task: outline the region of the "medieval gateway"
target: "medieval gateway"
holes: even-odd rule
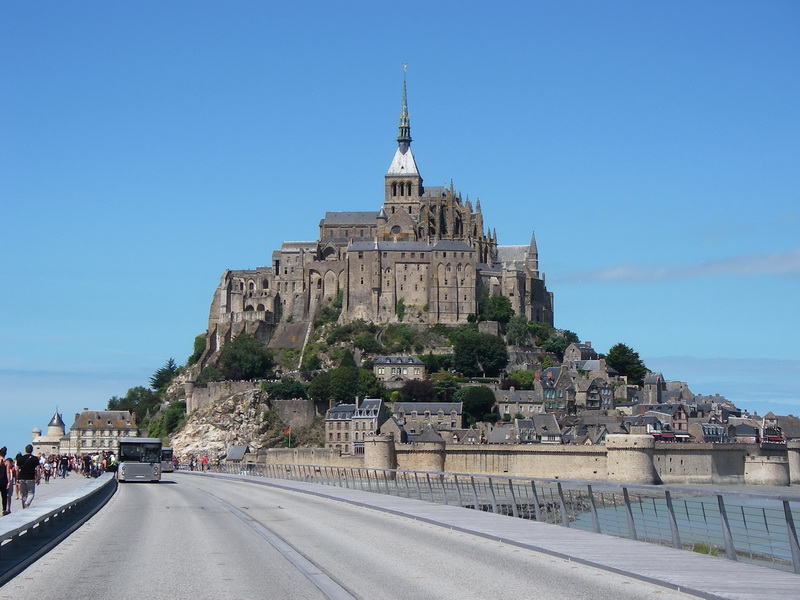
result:
[[[397,148],[385,177],[383,205],[377,211],[353,212],[327,212],[319,225],[319,240],[304,242],[285,242],[272,256],[271,266],[248,270],[227,270],[222,276],[210,309],[207,355],[219,349],[224,342],[244,330],[268,341],[280,323],[308,324],[320,308],[335,301],[341,304],[340,321],[396,322],[405,318],[405,322],[466,324],[469,315],[476,314],[480,294],[508,296],[516,313],[538,322],[553,324],[553,298],[539,272],[538,253],[534,235],[527,246],[499,246],[496,231],[485,230],[479,201],[474,205],[450,187],[425,187],[411,149],[410,124],[404,78]]]

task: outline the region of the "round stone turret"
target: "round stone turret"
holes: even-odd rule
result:
[[[654,467],[653,458],[655,441],[652,436],[644,434],[634,434],[630,435],[618,434],[613,434],[606,437],[608,480],[621,483],[654,484],[660,483],[660,479]]]
[[[367,437],[364,441],[364,467],[372,469],[397,469],[397,464],[394,437],[390,434],[383,434]],[[390,474],[392,479],[394,474]]]

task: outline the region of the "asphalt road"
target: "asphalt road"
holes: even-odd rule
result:
[[[626,600],[691,598],[685,594],[546,555],[402,517],[313,496],[242,482],[168,474],[160,484],[125,484],[97,515],[57,548],[0,589],[0,599],[228,599],[384,599],[496,599],[545,598],[549,600]]]

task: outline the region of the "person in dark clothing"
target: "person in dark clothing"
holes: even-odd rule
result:
[[[11,483],[12,477],[6,460],[7,448],[5,447],[0,448],[0,500],[2,504],[2,514],[6,515],[10,513],[11,491]]]
[[[20,485],[20,492],[23,509],[28,508],[33,500],[35,493],[35,486],[41,475],[40,468],[39,459],[32,454],[33,450],[33,446],[29,444],[25,447],[26,453],[17,460],[18,478]]]

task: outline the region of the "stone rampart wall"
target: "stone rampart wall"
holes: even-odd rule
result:
[[[198,409],[207,407],[219,400],[230,396],[234,394],[240,393],[260,388],[260,383],[256,381],[222,381],[220,382],[211,382],[201,385],[190,383],[185,384],[187,409],[187,413],[190,414]]]
[[[607,475],[606,450],[603,446],[562,446],[538,444],[533,445],[491,446],[486,445],[474,446],[449,445],[446,449],[445,464],[445,471],[461,473],[503,475],[527,477],[601,480],[605,480]]]
[[[280,417],[282,422],[293,428],[307,427],[311,425],[315,417],[316,413],[314,400],[308,399],[291,399],[287,400],[271,399],[270,404]]]
[[[340,455],[337,450],[317,448],[270,449],[258,459],[269,464],[308,464],[317,466],[395,468],[403,470],[436,471],[482,475],[501,475],[538,478],[646,483],[659,481],[664,484],[769,485],[788,485],[790,480],[789,462],[785,452],[763,450],[756,444],[675,444],[657,443],[653,451],[653,469],[640,473],[642,455],[627,448],[611,448],[615,452],[613,468],[609,466],[608,448],[604,446],[553,446],[541,444],[533,445],[473,446],[447,445],[443,450],[432,445],[396,444],[394,453],[389,453],[379,444],[365,444],[365,456]],[[625,459],[631,456],[633,472],[625,467]],[[369,457],[370,452],[379,452],[381,456]],[[383,465],[394,460],[394,466]]]
[[[259,455],[259,461],[268,464],[279,464],[312,465],[323,467],[362,467],[364,463],[364,456],[341,455],[338,450],[322,448],[272,448]]]

